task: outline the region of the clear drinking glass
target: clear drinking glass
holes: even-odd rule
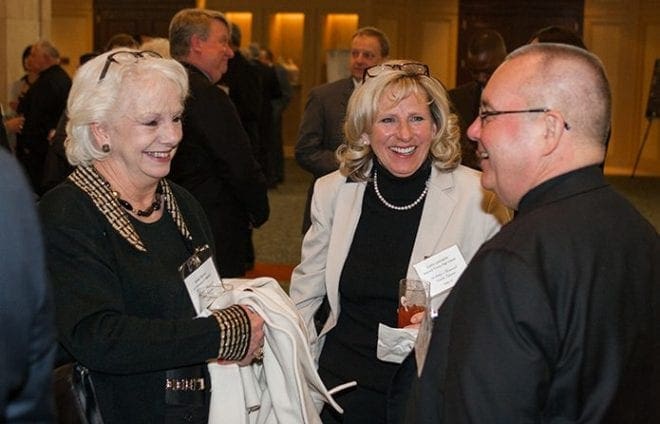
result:
[[[429,294],[430,286],[428,282],[414,279],[405,278],[400,280],[399,285],[398,327],[403,328],[411,324],[410,321],[413,315],[428,309],[430,296]]]

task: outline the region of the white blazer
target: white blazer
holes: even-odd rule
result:
[[[311,207],[312,225],[304,237],[302,245],[301,262],[293,271],[289,294],[304,319],[310,338],[311,351],[318,362],[325,335],[336,325],[340,311],[339,300],[339,280],[360,216],[366,182],[350,182],[337,171],[320,178],[315,184]],[[432,166],[428,193],[424,203],[422,215],[407,271],[407,278],[419,278],[412,265],[456,244],[468,263],[480,246],[497,232],[501,226],[511,218],[511,212],[500,203],[494,193],[481,189],[480,172],[460,165],[452,172],[444,173]],[[313,317],[327,293],[330,307],[330,314],[320,333],[316,334]]]

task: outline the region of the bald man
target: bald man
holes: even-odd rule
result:
[[[483,92],[479,117],[470,127],[467,134],[477,142],[483,170],[482,186],[495,191],[506,205],[518,211],[517,217],[478,251],[441,308],[435,322],[421,377],[414,383],[405,423],[658,423],[659,333],[660,252],[657,231],[623,198],[606,183],[598,166],[604,156],[604,142],[610,123],[610,90],[600,59],[584,50],[559,44],[535,44],[516,49],[494,73]]]

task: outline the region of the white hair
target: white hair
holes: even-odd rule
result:
[[[161,83],[169,81],[178,89],[182,106],[188,93],[188,76],[183,66],[173,59],[161,58],[149,55],[138,56],[139,50],[121,48],[100,55],[81,66],[74,77],[67,104],[68,123],[66,127],[67,139],[65,143],[67,158],[72,165],[88,166],[95,160],[102,160],[109,154],[100,149],[95,140],[91,130],[92,124],[108,123],[117,112],[121,101],[128,96],[139,96],[140,92],[127,90],[123,88],[133,82],[146,77],[154,79]],[[136,53],[135,60],[108,61],[108,57],[117,52]],[[104,68],[106,71],[104,77],[100,78]]]

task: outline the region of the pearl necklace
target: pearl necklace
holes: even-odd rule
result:
[[[416,200],[409,204],[404,206],[400,206],[394,205],[390,203],[384,198],[379,189],[377,179],[377,170],[374,169],[374,186],[375,192],[379,200],[387,207],[394,210],[400,211],[409,210],[413,208],[421,202],[424,198],[428,191],[428,179],[424,189],[420,195]]]

